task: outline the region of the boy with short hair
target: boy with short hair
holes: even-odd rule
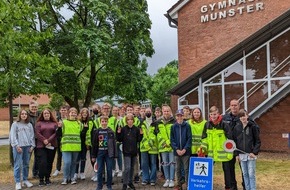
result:
[[[94,134],[92,145],[92,160],[94,163],[97,159],[98,167],[98,183],[97,190],[101,190],[103,187],[103,182],[102,177],[104,169],[106,162],[107,176],[107,186],[108,190],[112,190],[112,177],[113,163],[114,159],[116,156],[116,140],[114,131],[108,127],[108,119],[110,119],[106,116],[101,116],[100,118],[100,122],[101,126]]]
[[[223,148],[223,146],[224,142],[228,139],[232,139],[232,133],[231,129],[228,124],[224,121],[222,119],[222,114],[221,116],[218,109],[216,106],[212,106],[209,111],[210,113],[210,119],[205,125],[202,136],[202,144],[201,146],[203,150],[207,150],[208,156],[208,157],[212,157],[214,161],[218,161],[222,162],[224,174],[225,186],[225,190],[230,190],[231,184],[231,179],[230,170],[225,168],[228,168],[229,161],[233,158],[233,153],[226,152]]]
[[[175,159],[176,163],[176,167],[177,185],[177,189],[181,189],[185,190],[187,188],[187,184],[189,168],[189,159],[191,154],[192,136],[191,129],[189,125],[183,118],[184,115],[183,110],[177,110],[176,115],[176,122],[172,127],[170,137],[171,145],[174,151]],[[183,186],[181,182],[182,174],[181,175],[182,165],[185,172],[185,182]],[[169,183],[169,187],[173,187],[173,185]]]

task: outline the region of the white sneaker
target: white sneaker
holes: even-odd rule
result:
[[[54,177],[58,175],[60,171],[59,170],[55,170],[55,171],[52,176],[54,176]]]
[[[116,174],[117,175],[118,172],[115,170],[113,170],[112,172],[112,176],[113,178]]]
[[[29,188],[33,186],[34,185],[27,180],[26,180],[24,181],[23,182],[24,186],[25,185]]]
[[[17,190],[21,190],[22,188],[21,187],[21,183],[16,183],[15,189]]]
[[[85,180],[85,178],[86,178],[84,173],[80,173],[80,178],[81,180]]]
[[[117,175],[117,177],[122,177],[122,171],[120,169]]]
[[[97,171],[91,179],[92,181],[97,182],[98,180],[97,173]]]
[[[67,180],[66,179],[62,181],[64,182],[61,183],[61,185],[67,185]]]
[[[167,179],[164,184],[163,187],[168,187],[169,185],[169,180]]]
[[[75,172],[73,179],[77,180],[76,179],[78,178],[78,174],[76,173]]]
[[[174,181],[172,180],[169,181],[169,186],[167,186],[171,188],[174,187]]]

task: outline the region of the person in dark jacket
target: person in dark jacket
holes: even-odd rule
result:
[[[122,151],[124,156],[124,166],[125,170],[123,176],[123,190],[126,190],[128,185],[131,189],[135,189],[135,188],[132,182],[133,181],[134,165],[138,151],[138,147],[137,145],[139,141],[140,143],[143,137],[143,133],[142,130],[138,127],[134,126],[134,115],[130,113],[125,116],[127,125],[124,128],[118,127],[117,134],[117,141],[121,142],[123,143],[122,147]]]
[[[177,121],[172,127],[170,135],[171,147],[172,145],[173,151],[175,156],[176,166],[177,186],[180,189],[186,189],[187,187],[187,183],[189,168],[189,159],[191,154],[192,136],[191,129],[189,125],[186,121],[183,120],[183,110],[177,110],[176,115],[176,121]],[[181,179],[182,178],[181,171],[181,164],[184,168],[185,174],[185,182],[183,187],[182,188]]]
[[[238,114],[239,117],[241,122],[238,122],[234,128],[233,133],[233,140],[235,141],[237,149],[240,149],[234,152],[236,159],[240,161],[241,166],[244,180],[245,189],[248,190],[255,190],[256,188],[256,180],[255,176],[256,166],[256,159],[258,154],[260,150],[261,143],[259,135],[259,129],[254,122],[248,120],[248,113],[243,109],[241,109]]]
[[[117,154],[116,147],[116,141],[115,134],[112,129],[111,130],[108,126],[108,119],[110,119],[106,116],[101,116],[100,119],[101,128],[97,129],[95,133],[94,134],[92,145],[92,160],[94,163],[97,159],[98,167],[98,183],[97,190],[101,190],[103,187],[103,182],[102,178],[104,170],[104,165],[106,162],[107,176],[107,188],[108,190],[112,190],[112,174],[114,157],[115,159]]]

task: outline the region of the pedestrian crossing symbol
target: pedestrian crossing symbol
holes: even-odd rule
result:
[[[194,161],[194,166],[193,175],[198,176],[208,176],[208,169],[209,167],[208,162],[196,161]]]

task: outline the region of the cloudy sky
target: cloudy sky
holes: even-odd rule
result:
[[[170,62],[178,59],[177,44],[177,28],[172,28],[168,25],[168,21],[164,14],[179,0],[147,0],[150,18],[152,22],[151,35],[153,42],[155,53],[152,57],[147,59],[148,63],[148,67],[147,72],[152,75],[157,73],[158,69],[165,66]]]

